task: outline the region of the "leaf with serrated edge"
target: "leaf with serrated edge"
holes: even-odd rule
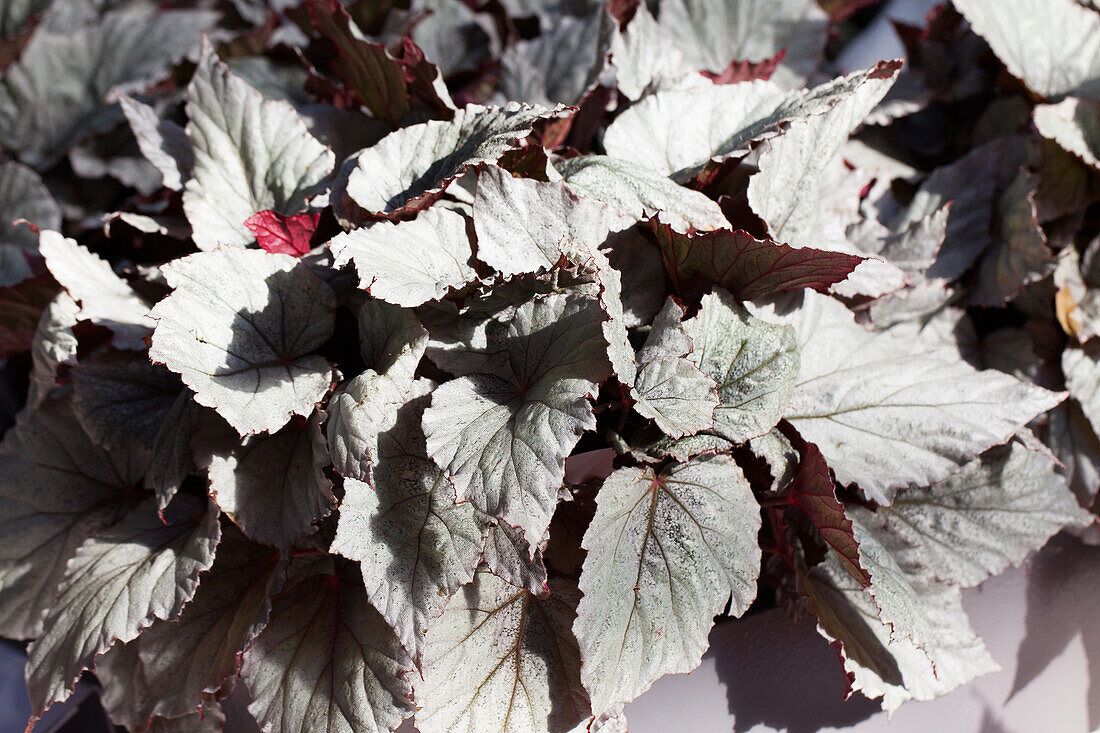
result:
[[[730,226],[718,205],[701,193],[675,183],[659,171],[652,170],[641,164],[600,155],[585,155],[554,163],[569,188],[580,195],[600,201],[639,221],[661,214],[663,220],[669,222],[679,231],[691,229],[706,231]]]
[[[894,532],[915,545],[922,561],[939,579],[966,587],[976,585],[1014,565],[1018,565],[1030,552],[1043,546],[1050,537],[1066,526],[1086,526],[1092,522],[1091,514],[1080,508],[1062,478],[1054,474],[1050,459],[1015,442],[994,448],[943,481],[929,487],[913,488],[899,494],[892,506],[880,509],[887,531]]]
[[[490,519],[482,559],[490,572],[513,586],[524,589],[537,596],[544,597],[548,592],[547,570],[544,563],[542,549],[536,545],[534,552],[523,538],[522,531],[498,520]]]
[[[703,85],[684,90],[663,91],[645,98],[622,113],[608,127],[602,142],[609,156],[643,165],[680,181],[687,181],[702,171],[710,161],[720,162],[749,152],[752,143],[776,135],[791,121],[825,113],[836,104],[854,93],[866,82],[891,76],[901,64],[896,62],[882,62],[872,69],[853,73],[809,90],[785,92],[773,82],[758,80],[731,85]]]
[[[806,290],[800,305],[754,307],[754,314],[768,321],[789,323],[796,330],[802,362],[792,400],[784,415],[806,440],[817,445],[842,484],[856,483],[868,497],[889,505],[897,489],[940,481],[993,445],[1004,443],[1031,419],[1057,405],[1065,397],[995,371],[979,371],[926,338],[867,331],[841,303],[829,297]]]
[[[377,464],[373,472],[373,487],[354,479],[345,479],[338,528],[329,551],[360,562],[368,599],[388,621],[417,665],[422,662],[424,632],[442,611],[449,597],[472,578],[480,557],[486,524],[472,504],[456,504],[450,480],[426,455],[421,424],[423,412],[429,401],[430,384],[418,380],[409,401],[397,410],[390,427],[376,437]]]
[[[194,154],[191,142],[184,129],[171,120],[162,120],[153,108],[126,95],[120,95],[120,104],[143,156],[161,173],[163,186],[176,191],[183,190],[184,182],[190,177],[194,164]]]
[[[275,549],[249,541],[229,524],[220,539],[212,567],[200,577],[200,584],[193,599],[183,610],[178,620],[155,622],[133,641],[115,645],[97,660],[95,671],[104,688],[104,704],[115,722],[138,731],[154,716],[173,718],[189,714],[202,704],[206,713],[204,694],[217,692],[228,679],[235,676],[239,668],[238,655],[265,623],[269,607],[269,593],[279,581],[284,567]]]
[[[1095,169],[1100,170],[1100,100],[1083,100],[1070,97],[1057,104],[1036,106],[1034,113],[1034,123],[1040,135],[1053,141],[1061,147]]]
[[[506,275],[535,272],[553,267],[564,256],[574,261],[584,258],[586,252],[603,244],[611,232],[627,228],[633,222],[601,202],[577,196],[561,182],[545,182],[515,178],[501,168],[483,168],[479,173],[473,208],[474,227],[477,234],[479,259]]]
[[[249,709],[263,730],[275,732],[308,730],[315,727],[333,733],[388,733],[413,712],[410,683],[411,661],[383,617],[370,606],[353,564],[329,557],[301,559],[292,564],[284,590],[272,600],[268,623],[243,654],[242,677],[253,697]]]
[[[431,406],[423,414],[428,454],[453,478],[458,498],[523,529],[526,541],[533,546],[542,538],[549,524],[564,475],[564,461],[584,431],[596,428],[590,400],[607,374],[606,348],[600,327],[605,315],[594,300],[583,296],[555,294],[532,300],[519,307],[509,323],[503,324],[506,364],[503,376],[476,373],[445,383],[434,391]]]
[[[794,331],[788,326],[778,326],[753,317],[725,291],[718,289],[703,298],[698,314],[685,323],[685,330],[694,343],[694,349],[687,359],[716,381],[720,404],[714,411],[714,432],[729,441],[739,443],[763,435],[776,425],[790,401],[799,369],[800,359]]]
[[[677,291],[687,298],[698,298],[713,285],[720,286],[739,299],[750,300],[790,290],[808,288],[823,291],[845,279],[864,259],[857,255],[810,248],[793,247],[766,239],[760,240],[741,230],[722,229],[717,231],[680,234],[666,222],[663,212],[650,222],[660,247],[663,263]]]
[[[597,510],[581,545],[588,551],[579,583],[583,594],[574,628],[582,652],[582,679],[596,709],[603,710],[616,703],[632,701],[662,675],[690,671],[700,664],[714,616],[721,612],[732,592],[731,615],[740,616],[755,598],[761,557],[756,537],[760,527],[759,509],[748,482],[730,456],[716,456],[679,464],[658,476],[649,468],[620,468],[606,480],[597,498]]]
[[[145,350],[145,340],[153,323],[147,317],[150,309],[122,278],[115,274],[108,263],[81,245],[55,231],[42,230],[38,246],[52,275],[80,305],[80,318],[110,329],[114,335],[111,342],[119,349]]]
[[[241,435],[276,431],[294,415],[308,415],[328,389],[333,371],[324,357],[308,354],[327,340],[334,327],[336,299],[330,287],[306,266],[293,257],[256,250],[221,248],[172,261],[161,269],[174,292],[156,305],[151,314],[157,322],[149,352],[151,359],[180,374],[185,384],[195,392],[197,403],[216,409]]]
[[[346,219],[362,218],[362,212],[385,218],[426,207],[439,197],[452,181],[474,165],[493,162],[529,134],[537,121],[557,116],[563,108],[543,108],[512,103],[504,107],[483,107],[471,105],[457,111],[452,121],[430,121],[397,130],[372,147],[345,162],[338,177],[333,197],[336,213]]]
[[[311,136],[298,112],[287,101],[267,99],[219,60],[210,41],[205,39],[199,65],[188,87],[186,105],[189,121],[185,130],[192,143],[195,160],[191,177],[184,183],[183,206],[193,229],[193,238],[200,249],[211,250],[220,244],[242,247],[256,240],[243,222],[260,211],[273,210],[283,214],[295,214],[305,208],[308,197],[321,192],[321,184],[336,164],[333,153]]]
[[[907,700],[930,700],[943,695],[979,676],[1000,670],[971,627],[962,606],[958,587],[935,582],[920,568],[909,566],[901,567],[891,558],[885,558],[897,583],[906,585],[919,604],[933,634],[924,649],[918,648],[899,625],[893,626],[880,620],[874,599],[845,569],[837,557],[830,553],[821,564],[798,575],[799,588],[807,597],[807,608],[819,619],[818,630],[825,639],[838,644],[845,670],[851,680],[851,688],[872,699],[882,698],[882,707],[891,713]]]
[[[428,632],[423,684],[416,687],[421,706],[415,721],[421,733],[479,733],[498,730],[502,733],[565,732],[590,715],[587,697],[579,681],[579,656],[572,629],[578,593],[572,581],[561,577],[550,581],[550,596],[543,601],[485,571],[478,571],[473,583],[460,590]]]
[[[331,512],[336,505],[331,483],[322,470],[329,462],[326,443],[320,427],[324,412],[318,410],[308,421],[298,417],[273,434],[248,436],[242,442],[228,430],[223,445],[198,455],[198,463],[207,467],[210,495],[218,505],[251,539],[286,549],[295,541],[313,532],[317,523]]]
[[[468,262],[472,254],[465,217],[453,211],[436,207],[421,213],[416,219],[395,223],[383,222],[337,235],[328,244],[335,258],[334,267],[341,267],[352,262],[359,277],[360,286],[376,298],[405,307],[414,307],[428,301],[443,298],[451,288],[458,288],[477,277]]]
[[[677,438],[713,427],[715,410],[720,405],[715,380],[700,370],[698,363],[693,360],[694,342],[682,321],[684,308],[670,297],[654,319],[650,333],[644,345],[637,353],[637,371],[632,392],[637,400],[635,408],[641,415],[651,418],[666,435]]]
[[[1070,94],[1091,98],[1100,98],[1100,16],[1095,9],[1083,7],[1073,0],[1018,0],[1008,3],[998,0],[956,0],[953,4],[970,24],[975,33],[984,38],[1012,75],[1020,79],[1033,91],[1045,97],[1059,97]]]
[[[180,495],[158,516],[153,499],[147,499],[113,527],[85,541],[70,560],[56,600],[44,618],[44,632],[28,649],[27,686],[36,719],[54,702],[66,699],[82,671],[91,667],[94,659],[117,641],[128,642],[157,620],[175,619],[197,590],[200,573],[211,566],[220,534],[217,508],[190,495]]]
[[[0,545],[0,604],[5,610],[0,623],[0,634],[17,639],[33,638],[42,632],[42,612],[51,605],[64,576],[66,563],[85,539],[120,520],[135,504],[134,493],[149,465],[149,453],[137,444],[110,453],[96,445],[81,427],[73,411],[70,395],[46,399],[34,412],[24,413],[0,444],[0,528],[6,541]]]

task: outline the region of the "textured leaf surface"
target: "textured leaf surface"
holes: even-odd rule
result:
[[[308,415],[330,386],[331,368],[325,359],[308,353],[322,344],[332,334],[336,304],[332,290],[315,274],[292,257],[253,250],[223,248],[189,256],[165,266],[163,271],[174,292],[155,306],[151,314],[157,323],[149,353],[151,359],[179,373],[199,403],[217,410],[241,435],[279,430],[293,415]]]
[[[574,627],[583,657],[582,678],[596,709],[606,709],[615,703],[631,701],[663,674],[687,672],[698,666],[714,616],[721,611],[732,592],[732,615],[742,614],[755,597],[761,556],[756,537],[760,527],[759,508],[738,466],[727,456],[717,456],[674,466],[666,473],[656,476],[651,469],[620,468],[606,480],[598,496],[596,513],[582,543],[588,554],[579,582],[583,595]]]
[[[261,249],[268,252],[286,254],[298,257],[308,253],[311,249],[310,240],[317,227],[320,217],[320,213],[308,213],[286,216],[270,210],[260,212],[246,219],[244,224],[252,233]]]
[[[422,662],[424,633],[434,618],[440,615],[449,597],[472,578],[480,557],[486,524],[470,503],[456,504],[452,486],[446,475],[427,457],[421,425],[422,415],[430,400],[427,385],[420,383],[411,400],[398,409],[388,429],[378,435],[372,486],[353,479],[345,479],[339,524],[330,551],[360,562],[368,598],[395,630],[400,640],[418,665]]]
[[[44,620],[44,633],[28,648],[27,685],[35,715],[41,715],[52,703],[66,698],[83,670],[91,667],[95,656],[106,651],[116,641],[128,642],[156,620],[174,619],[195,593],[201,572],[211,567],[220,534],[217,510],[192,496],[180,495],[158,516],[152,499],[147,499],[115,526],[85,541],[70,561],[56,599]]]
[[[542,549],[538,546],[532,549],[524,539],[522,530],[500,521],[491,519],[485,538],[482,561],[490,572],[506,582],[518,588],[522,588],[539,597],[545,597],[548,592],[548,573],[544,562]]]
[[[6,150],[17,151],[24,162],[36,168],[46,168],[85,135],[112,127],[122,116],[117,106],[108,101],[113,90],[142,89],[159,80],[173,64],[196,46],[201,33],[213,24],[218,15],[209,11],[157,11],[152,5],[138,4],[66,31],[37,30],[24,50],[19,61],[7,70],[0,85],[0,140]]]
[[[296,540],[314,531],[314,526],[336,506],[331,483],[322,470],[329,462],[326,443],[320,427],[321,413],[317,411],[309,421],[298,417],[271,435],[252,435],[240,441],[232,431],[226,430],[224,447],[213,448],[211,455],[201,454],[198,461],[208,467],[210,496],[250,539],[287,549]]]
[[[688,63],[698,70],[722,71],[734,60],[760,61],[771,58],[781,51],[786,51],[786,56],[775,77],[784,87],[799,86],[817,67],[824,48],[827,17],[818,4],[810,0],[673,0],[661,4],[659,22],[668,35],[673,39]]]
[[[73,240],[62,236],[59,232],[43,230],[40,237],[39,248],[52,275],[80,306],[80,318],[110,329],[114,333],[113,345],[123,349],[143,350],[152,323],[147,317],[149,309],[125,281],[115,274],[108,263]]]
[[[382,616],[370,606],[353,566],[328,558],[303,560],[292,566],[285,588],[272,601],[268,623],[243,654],[242,677],[254,699],[249,708],[263,730],[279,732],[300,731],[316,726],[333,733],[388,733],[413,712],[409,679],[412,663]]]
[[[637,355],[638,368],[633,393],[638,401],[635,409],[644,416],[651,417],[669,437],[680,437],[713,427],[715,408],[720,404],[714,379],[701,371],[692,354],[696,348],[694,341],[681,321],[685,310],[670,298],[653,322],[649,336]]]
[[[585,430],[596,427],[589,399],[595,395],[596,385],[607,376],[606,349],[600,325],[604,315],[594,300],[584,297],[558,294],[532,300],[519,307],[509,324],[501,324],[506,362],[501,375],[476,373],[448,382],[436,389],[423,419],[428,453],[453,479],[458,498],[523,529],[526,540],[532,545],[538,544],[548,525],[564,475],[564,460]]]
[[[33,170],[14,161],[8,161],[0,164],[0,209],[4,213],[0,218],[0,287],[13,286],[35,274],[26,256],[37,249],[38,237],[29,226],[13,224],[16,219],[24,219],[44,230],[57,230],[61,225],[61,210],[39,177]]]
[[[1084,526],[1092,522],[1090,515],[1080,508],[1062,478],[1052,474],[1050,459],[1015,442],[992,449],[945,480],[929,487],[914,488],[899,494],[893,505],[882,510],[886,530],[897,534],[916,546],[920,558],[940,579],[966,587],[973,586],[1023,561],[1028,553],[1043,546],[1047,540],[1065,526]]]
[[[100,355],[93,359],[86,358],[71,373],[74,389],[74,403],[78,417],[88,434],[99,443],[110,449],[121,447],[136,439],[148,447],[152,447],[167,413],[175,401],[180,390],[179,380],[162,366],[150,364],[146,355],[132,352],[114,352]]]
[[[1091,98],[1100,98],[1100,14],[1071,0],[1018,0],[1012,4],[993,0],[960,0],[953,4],[965,17],[975,32],[984,38],[1009,71],[1024,82],[1031,90],[1045,97],[1060,97],[1068,93]]]
[[[205,695],[216,693],[231,676],[235,677],[239,667],[238,654],[259,630],[266,619],[269,607],[269,592],[282,579],[278,576],[285,568],[274,549],[251,542],[229,527],[220,540],[212,567],[200,576],[200,585],[191,602],[185,607],[178,620],[156,621],[135,640],[114,646],[96,661],[96,674],[104,686],[104,702],[115,722],[139,731],[152,716],[173,718],[190,714],[202,704],[204,715],[209,715]]]
[[[580,156],[556,163],[555,167],[572,190],[581,195],[601,201],[638,220],[654,216],[658,213],[678,231],[685,231],[690,228],[706,231],[726,227],[728,223],[717,204],[701,193],[675,183],[663,174],[639,164],[606,156],[588,155]]]
[[[1087,99],[1083,100],[1070,97],[1057,104],[1036,106],[1034,113],[1034,122],[1038,132],[1095,169],[1100,169],[1100,100]]]
[[[190,177],[194,164],[194,153],[191,142],[183,128],[170,120],[162,120],[153,108],[125,95],[120,95],[120,105],[142,154],[161,173],[162,185],[173,190],[182,190],[185,181]]]
[[[564,256],[575,261],[584,257],[584,253],[603,244],[611,231],[625,228],[633,223],[600,201],[578,197],[561,182],[551,183],[515,178],[501,168],[485,168],[479,172],[473,209],[474,225],[477,236],[479,259],[508,276],[552,268]]]
[[[697,298],[709,290],[711,285],[718,285],[739,299],[749,300],[790,290],[808,288],[823,291],[842,281],[858,266],[863,259],[856,255],[809,248],[795,248],[766,239],[759,240],[740,230],[721,229],[717,231],[681,234],[665,222],[663,215],[650,223],[659,243],[665,267],[677,291],[686,297]]]
[[[699,313],[684,324],[695,348],[688,357],[695,366],[715,380],[720,404],[714,411],[714,433],[734,443],[740,443],[764,434],[777,424],[790,400],[799,371],[800,361],[794,330],[788,326],[778,326],[753,317],[725,291],[718,290],[703,298]]]
[[[853,94],[865,83],[892,77],[900,62],[881,62],[877,67],[837,79],[807,91],[785,92],[773,82],[755,81],[731,85],[694,86],[689,89],[664,91],[647,97],[618,116],[607,129],[603,142],[609,156],[643,165],[682,181],[692,178],[712,160],[719,161],[747,153],[751,143],[778,134],[786,123],[824,113],[840,101]]]
[[[850,676],[851,688],[872,699],[881,697],[883,708],[891,712],[908,699],[930,700],[945,694],[977,677],[1000,669],[971,627],[962,606],[958,587],[936,583],[919,567],[903,565],[885,553],[877,570],[905,589],[918,607],[929,632],[924,648],[917,648],[900,622],[882,622],[871,593],[846,571],[837,556],[829,553],[823,563],[799,577],[799,586],[807,596],[807,607],[819,620],[818,630],[827,640],[839,642],[845,670]],[[873,540],[861,537],[861,549],[871,546],[873,552],[883,551]]]
[[[469,263],[472,253],[465,217],[453,211],[436,207],[423,212],[414,220],[395,223],[381,222],[338,235],[329,242],[337,268],[353,262],[362,287],[379,299],[405,307],[414,307],[428,301],[443,298],[450,288],[457,288],[477,277]]]
[[[510,104],[505,107],[481,107],[472,105],[458,111],[452,121],[431,121],[397,130],[372,147],[346,162],[338,180],[334,200],[338,215],[349,206],[342,199],[341,193],[363,212],[385,217],[426,207],[442,194],[452,181],[472,166],[482,163],[492,163],[530,133],[535,122],[558,115],[560,109]]]
[[[418,729],[425,733],[460,731],[472,733],[489,730],[520,733],[536,730],[563,733],[590,716],[588,700],[579,680],[580,658],[571,629],[579,593],[567,579],[555,579],[551,584],[549,597],[543,601],[485,571],[478,571],[473,583],[457,593],[429,632],[423,685],[417,686],[418,700],[422,701],[416,720]]]
[[[1025,423],[1059,403],[1064,397],[995,371],[981,372],[929,342],[885,332],[871,333],[856,323],[850,311],[831,298],[806,291],[803,303],[781,319],[795,327],[800,348],[801,366],[794,394],[785,416],[807,440],[817,445],[842,484],[856,483],[868,497],[888,505],[897,489],[942,480],[991,446],[1006,442]],[[760,311],[759,316],[770,321],[774,316]]]
[[[119,520],[135,504],[134,493],[149,464],[149,454],[136,445],[125,451],[108,452],[96,445],[82,429],[72,409],[71,397],[45,400],[37,410],[22,416],[0,444],[0,525],[6,540],[0,548],[0,600],[5,610],[0,629],[4,636],[22,639],[36,637],[42,630],[41,611],[52,603],[65,573],[65,565],[85,539]]]
[[[557,103],[576,104],[587,88],[596,81],[602,68],[608,41],[602,27],[604,22],[602,9],[598,8],[582,17],[561,14],[541,35],[533,39],[519,41],[501,57],[501,92],[510,100],[546,105]]]
[[[200,249],[210,250],[222,244],[242,247],[256,240],[243,221],[267,209],[292,216],[305,208],[308,197],[321,192],[320,184],[331,172],[336,161],[332,152],[311,136],[298,112],[286,101],[267,99],[218,59],[212,45],[207,42],[187,92],[187,134],[193,144],[195,161],[192,177],[185,183],[184,208],[193,229],[193,238]]]

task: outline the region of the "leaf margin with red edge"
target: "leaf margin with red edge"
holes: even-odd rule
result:
[[[658,217],[649,220],[652,230],[657,240],[665,268],[677,292],[685,297],[697,299],[713,285],[719,285],[740,300],[750,300],[790,290],[809,288],[822,292],[845,279],[865,258],[855,255],[810,248],[797,248],[768,239],[757,239],[742,229],[719,229],[707,232],[691,230],[685,233],[678,232]]]
[[[701,70],[700,74],[716,84],[723,85],[755,80],[768,81],[786,56],[788,49],[784,48],[771,57],[757,62],[746,60],[732,60],[726,68],[719,72],[714,72],[707,70]]]

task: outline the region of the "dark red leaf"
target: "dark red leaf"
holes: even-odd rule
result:
[[[787,499],[790,504],[803,512],[818,530],[824,540],[836,553],[847,571],[866,588],[870,583],[870,574],[859,564],[858,543],[854,536],[851,520],[846,517],[843,505],[836,498],[834,481],[827,463],[816,446],[807,442],[802,449],[799,467],[788,491]]]
[[[42,313],[59,289],[57,284],[48,272],[43,272],[12,286],[0,288],[0,358],[30,350],[37,325]]]
[[[400,61],[393,57],[383,45],[369,42],[356,37],[352,32],[350,18],[341,4],[335,0],[312,0],[308,5],[312,26],[335,46],[335,55],[330,64],[333,73],[375,117],[384,119],[395,130],[410,108],[410,97],[404,69]]]
[[[299,257],[311,251],[310,240],[317,227],[321,213],[306,213],[290,216],[286,216],[270,210],[265,210],[250,217],[244,221],[244,225],[256,236],[259,246],[267,252],[286,254]]]
[[[788,52],[784,47],[774,57],[757,62],[752,62],[747,60],[731,61],[725,70],[717,73],[705,70],[699,72],[717,84],[731,84],[754,80],[769,80]]]
[[[719,230],[704,232],[679,233],[669,225],[654,218],[651,223],[659,244],[666,269],[678,293],[686,298],[696,299],[715,285],[721,286],[739,299],[748,300],[790,290],[808,288],[823,291],[846,278],[864,258],[852,255],[809,248],[796,248],[766,239],[757,239],[744,231]]]
[[[440,78],[440,72],[437,66],[427,60],[423,52],[413,40],[407,36],[403,38],[399,59],[402,65],[410,96],[429,110],[435,112],[442,119],[453,119],[454,111],[436,92],[435,82]]]

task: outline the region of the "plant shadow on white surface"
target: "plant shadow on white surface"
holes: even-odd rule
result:
[[[1018,649],[1016,675],[1007,702],[1042,674],[1049,664],[1055,660],[1077,636],[1081,636],[1087,660],[1089,682],[1087,700],[1089,730],[1096,730],[1100,725],[1100,616],[1095,612],[1094,592],[1100,585],[1100,547],[1086,545],[1075,538],[1063,535],[1055,538],[1030,566],[1027,594],[1026,635]]]
[[[768,613],[745,617],[735,624],[724,624],[727,634],[712,634],[714,645],[708,654],[714,659],[717,676],[725,686],[729,709],[735,718],[734,733],[744,733],[761,724],[790,733],[812,733],[825,728],[845,728],[856,724],[882,711],[880,705],[858,694],[845,701],[844,674],[835,651],[817,634],[812,620],[775,622],[767,619]],[[791,652],[780,656],[775,652],[781,647]],[[813,689],[813,694],[799,694],[795,691]]]

